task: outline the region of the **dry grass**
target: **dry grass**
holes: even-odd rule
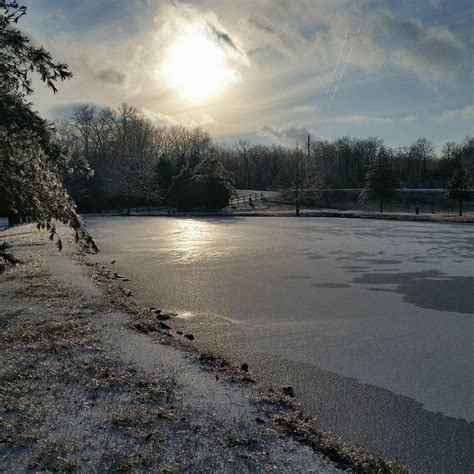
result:
[[[175,416],[170,408],[174,400],[174,385],[169,378],[160,379],[140,373],[136,368],[109,357],[99,347],[87,319],[68,319],[63,321],[43,321],[24,324],[21,329],[6,330],[1,336],[1,345],[9,352],[8,363],[0,373],[0,398],[2,402],[1,440],[12,455],[25,459],[29,469],[67,472],[80,467],[85,461],[119,470],[120,466],[134,469],[153,465],[161,461],[161,454],[148,453],[145,457],[140,453],[142,443],[147,442],[151,444],[162,442],[165,438],[162,432],[161,420],[165,419],[171,423],[175,423]],[[107,441],[98,453],[87,445],[101,431],[107,434]],[[120,456],[109,456],[125,440],[129,440],[120,450]],[[60,437],[65,425],[71,434],[64,438]],[[165,431],[176,430],[173,426],[168,425]]]
[[[60,439],[52,439],[41,444],[31,457],[28,463],[28,467],[36,471],[45,472],[43,471],[54,472],[71,472],[75,470],[78,465],[76,460],[72,458],[71,453],[72,444]]]
[[[0,344],[4,344],[14,350],[28,350],[47,353],[62,350],[87,347],[88,344],[93,342],[89,322],[86,320],[72,318],[59,321],[43,321],[28,323],[23,325],[19,328],[8,330],[0,334]]]
[[[20,289],[15,291],[15,296],[21,298],[46,298],[50,299],[63,298],[69,297],[67,293],[62,291],[54,290],[39,288],[35,288],[29,287],[31,288]]]
[[[175,417],[171,410],[158,407],[145,408],[143,405],[138,407],[123,409],[113,415],[108,421],[114,426],[121,430],[129,436],[141,441],[147,441],[153,443],[162,443],[166,438],[162,433],[159,425],[159,421],[164,419],[173,420]]]
[[[364,449],[336,438],[321,430],[313,418],[305,415],[300,406],[293,398],[277,393],[271,388],[266,392],[260,395],[258,402],[266,405],[269,419],[267,426],[308,446],[325,456],[332,461],[341,469],[359,473],[392,473],[403,474],[408,473],[408,469],[398,462],[388,461],[380,456],[369,453]]]

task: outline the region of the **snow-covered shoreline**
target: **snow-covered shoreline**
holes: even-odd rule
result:
[[[402,213],[382,213],[366,211],[352,210],[340,210],[328,209],[316,210],[304,209],[300,211],[300,217],[311,218],[309,217],[372,219],[427,222],[471,223],[474,223],[474,214],[468,213],[462,216],[451,214],[424,214]],[[167,211],[143,211],[127,213],[123,212],[92,213],[84,214],[84,217],[92,216],[97,217],[109,217],[118,216],[141,217],[145,216],[150,217],[220,217],[224,218],[239,217],[291,217],[295,216],[295,211],[290,208],[284,210],[280,210],[230,211],[225,210],[221,211],[178,211],[171,213]]]

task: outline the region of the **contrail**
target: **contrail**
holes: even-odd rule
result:
[[[369,0],[367,6],[367,8],[365,12],[354,40],[351,48],[348,55],[343,69],[340,77],[336,85],[333,93],[328,105],[328,107],[331,106],[332,102],[334,98],[337,93],[340,83],[341,83],[345,73],[346,68],[350,59],[351,55],[356,44],[360,33],[367,17],[370,6],[371,0]]]
[[[346,31],[345,37],[341,48],[339,52],[335,68],[332,75],[330,83],[326,90],[325,98],[327,98],[329,92],[332,88],[340,62],[349,35],[352,30],[352,26],[355,15],[358,9],[360,0],[356,0],[353,10],[350,22]]]

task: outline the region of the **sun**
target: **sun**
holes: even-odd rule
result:
[[[182,37],[174,43],[164,64],[163,71],[164,75],[172,86],[188,98],[192,100],[201,100],[212,96],[218,93],[228,84],[236,80],[236,72],[226,67],[226,53],[213,41],[203,34],[197,33]]]

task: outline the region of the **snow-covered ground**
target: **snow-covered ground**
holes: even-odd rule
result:
[[[180,314],[177,325],[193,329],[198,343],[221,350],[239,360],[244,359],[271,383],[291,383],[308,411],[315,415],[323,426],[350,441],[361,443],[389,457],[397,457],[418,471],[451,470],[461,472],[474,465],[469,445],[473,440],[472,372],[473,360],[474,268],[474,225],[312,218],[190,218],[184,219],[143,217],[139,218],[89,218],[89,226],[103,252],[94,258],[102,261],[117,260],[117,269],[131,279],[130,285],[140,300]]]

